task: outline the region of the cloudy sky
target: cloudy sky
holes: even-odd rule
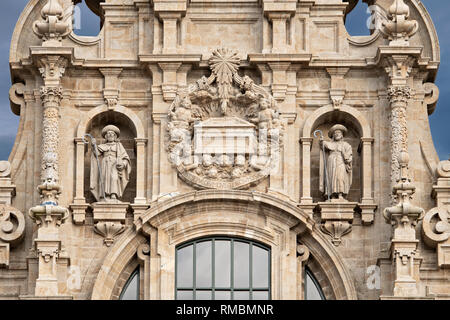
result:
[[[436,83],[440,89],[440,98],[435,112],[430,118],[431,128],[435,145],[441,160],[448,159],[450,154],[450,142],[448,130],[448,124],[450,119],[450,70],[450,23],[447,16],[450,12],[450,0],[421,0],[429,11],[437,29],[440,41],[441,51],[441,64]],[[10,111],[8,92],[11,85],[9,66],[9,49],[11,37],[17,20],[28,0],[0,0],[0,71],[0,115],[0,156],[0,160],[6,160],[11,150],[17,130],[19,118]],[[348,17],[347,26],[349,33],[354,35],[367,34],[368,30],[364,27],[368,16],[366,12],[367,5],[361,3]],[[98,31],[99,26],[96,18],[83,4],[80,5],[81,29],[75,32],[80,35],[90,35]]]

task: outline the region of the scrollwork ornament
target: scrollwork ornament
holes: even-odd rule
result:
[[[18,244],[23,239],[25,231],[25,219],[23,213],[13,207],[1,203],[0,208],[0,240],[4,242],[8,243],[14,246]]]
[[[442,243],[446,241],[450,238],[450,213],[447,207],[436,207],[427,212],[424,217],[422,227],[422,231],[424,238],[425,242],[431,247],[436,247],[437,244]]]

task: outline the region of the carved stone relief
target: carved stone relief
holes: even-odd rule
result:
[[[11,246],[15,246],[20,243],[24,236],[25,232],[25,218],[22,212],[8,205],[2,204],[0,206],[0,267],[9,267],[9,254]]]
[[[168,140],[167,147],[170,161],[177,169],[179,176],[188,183],[199,189],[243,189],[264,179],[279,163],[279,149],[283,139],[284,126],[280,118],[275,99],[261,87],[255,84],[249,76],[241,77],[238,72],[240,62],[236,52],[226,49],[219,49],[214,51],[209,62],[212,73],[209,78],[203,77],[188,88],[186,92],[178,94],[171,106],[168,117],[169,121],[167,128]]]

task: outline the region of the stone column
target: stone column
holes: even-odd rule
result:
[[[418,31],[418,22],[410,19],[410,10],[403,0],[394,0],[389,10],[388,20],[383,22],[380,31],[389,41],[389,46],[380,47],[378,54],[382,59],[390,80],[390,84],[387,90],[390,103],[390,123],[391,135],[390,139],[391,153],[391,181],[393,197],[392,201],[395,205],[384,210],[384,218],[394,226],[394,233],[391,243],[391,258],[393,263],[394,281],[393,297],[398,298],[419,297],[418,283],[419,279],[419,267],[421,259],[418,255],[418,242],[415,228],[419,220],[423,218],[424,210],[411,204],[410,201],[415,191],[415,188],[408,176],[409,157],[408,152],[408,139],[407,112],[408,102],[411,96],[411,89],[408,84],[413,65],[420,57],[422,53],[422,48],[415,48],[410,46],[409,39]]]
[[[44,83],[40,90],[43,107],[42,138],[41,169],[41,183],[38,188],[42,200],[40,205],[31,208],[29,214],[38,226],[37,236],[34,242],[35,249],[38,255],[38,271],[39,275],[36,281],[35,296],[60,296],[60,291],[58,287],[57,264],[62,252],[61,241],[59,237],[59,226],[68,218],[68,210],[58,205],[58,198],[61,193],[61,187],[59,183],[59,113],[62,96],[62,89],[60,85],[60,81],[68,61],[62,55],[41,55],[38,60]]]
[[[411,90],[409,86],[403,85],[392,85],[388,87],[388,97],[389,97],[391,113],[390,114],[391,136],[390,142],[391,148],[391,182],[393,187],[399,178],[399,163],[398,159],[401,152],[407,152],[407,141],[408,137],[407,120],[407,116],[406,118],[408,101],[411,96]]]

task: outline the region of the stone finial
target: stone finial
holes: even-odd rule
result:
[[[390,40],[390,46],[409,46],[409,38],[414,35],[417,31],[419,27],[418,21],[413,20],[409,20],[410,15],[410,11],[409,6],[404,3],[404,0],[394,0],[392,6],[388,10],[388,21],[383,22],[380,30],[383,35]]]
[[[65,12],[57,0],[49,0],[46,5],[42,8],[41,13],[42,21],[36,21],[33,25],[33,31],[38,37],[43,39],[43,46],[51,47],[52,46],[61,46],[61,40],[70,33],[72,28],[70,19],[72,18],[73,5]]]

